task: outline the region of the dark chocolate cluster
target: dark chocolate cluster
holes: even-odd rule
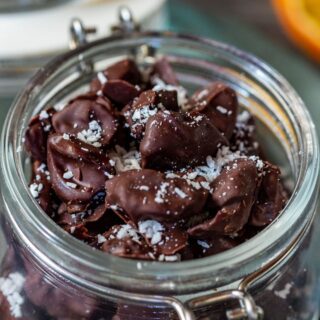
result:
[[[30,185],[30,191],[44,211],[65,230],[75,237],[104,252],[123,257],[146,260],[175,261],[204,257],[229,249],[247,240],[273,221],[284,207],[287,197],[280,181],[280,170],[262,157],[261,148],[256,140],[254,120],[248,111],[239,111],[237,96],[234,90],[222,82],[214,82],[199,90],[189,97],[186,89],[179,85],[177,78],[166,58],[161,58],[148,68],[142,70],[130,59],[119,61],[98,74],[91,82],[89,91],[73,99],[62,108],[49,107],[31,120],[26,133],[25,145],[33,161],[33,176]]]

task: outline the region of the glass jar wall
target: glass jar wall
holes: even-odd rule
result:
[[[234,319],[246,310],[249,319],[255,319],[264,312],[264,319],[316,319],[318,310],[317,299],[317,284],[311,247],[316,245],[314,217],[316,213],[318,193],[319,151],[315,130],[309,115],[300,99],[286,81],[271,68],[255,58],[232,47],[209,40],[167,33],[136,33],[125,36],[113,36],[87,45],[82,48],[59,57],[50,63],[31,80],[14,103],[3,130],[1,145],[1,172],[3,245],[0,287],[0,309],[7,319],[175,319],[193,319],[192,308],[196,318],[222,319],[228,317]],[[58,104],[84,90],[95,73],[114,61],[129,55],[134,56],[139,64],[149,64],[154,60],[153,54],[168,56],[182,84],[191,90],[214,80],[222,80],[232,87],[238,94],[241,106],[253,113],[257,120],[259,138],[272,161],[280,166],[285,174],[284,181],[292,196],[281,216],[256,236],[235,248],[211,257],[177,263],[141,262],[114,257],[93,250],[60,229],[38,206],[28,191],[30,164],[23,147],[23,137],[30,118],[46,106]],[[202,299],[209,294],[211,299]]]

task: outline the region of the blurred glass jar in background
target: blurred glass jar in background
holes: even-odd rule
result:
[[[33,9],[42,7],[46,6],[55,5],[63,1],[61,0],[2,0],[0,3],[0,11],[13,11],[11,10],[17,11],[29,9]]]
[[[212,305],[209,300],[201,297],[205,294],[217,297],[219,291],[233,289],[233,300],[239,293],[242,308],[248,307],[245,302],[254,307],[250,319],[255,319],[261,307],[264,313],[264,319],[274,320],[293,319],[318,319],[318,294],[317,279],[312,248],[317,248],[315,216],[318,202],[319,184],[319,149],[315,129],[302,101],[288,84],[278,73],[256,58],[229,46],[209,40],[165,33],[150,33],[146,32],[115,36],[92,43],[58,58],[41,70],[25,88],[13,106],[3,129],[1,145],[1,171],[2,209],[1,214],[3,245],[0,285],[3,293],[0,297],[0,309],[3,320],[20,319],[45,320],[80,319],[89,320],[178,319],[191,320],[190,310],[192,306],[197,318],[216,319],[225,319],[227,308],[229,319],[235,319],[235,309],[239,305],[228,296],[217,301],[222,303]],[[154,55],[140,56],[141,52],[167,56],[178,76],[180,82],[191,91],[214,80],[224,81],[237,92],[241,106],[253,113],[256,118],[260,140],[271,161],[279,165],[285,174],[285,183],[292,193],[292,197],[280,217],[268,227],[250,240],[239,246],[217,255],[192,261],[166,263],[129,260],[94,251],[59,228],[39,207],[28,191],[30,164],[23,148],[23,139],[26,128],[31,117],[47,106],[61,103],[80,90],[85,90],[96,73],[115,60],[136,54],[139,64],[153,63]],[[240,294],[248,291],[249,295],[242,302]],[[3,283],[12,288],[4,292]]]
[[[103,37],[110,33],[111,26],[117,22],[118,1],[72,0],[65,1],[59,0],[1,0],[0,5],[0,41],[1,45],[0,54],[0,126],[2,125],[7,111],[14,97],[27,81],[38,69],[55,56],[68,50],[70,37],[68,31],[72,18],[79,18],[84,21],[86,26],[95,27],[97,32],[91,35],[91,40]],[[148,2],[141,0],[125,0],[120,4],[129,4],[132,8],[137,21],[145,27],[155,29],[163,27],[165,23],[166,17],[164,8],[165,0],[156,0]]]

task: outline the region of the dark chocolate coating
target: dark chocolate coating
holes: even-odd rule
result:
[[[79,295],[70,294],[65,287],[57,286],[53,286],[47,278],[48,276],[34,266],[25,259],[25,267],[26,271],[24,287],[24,291],[30,302],[39,308],[46,311],[47,315],[46,319],[53,316],[53,319],[66,319],[71,320],[84,319],[90,319],[96,306],[96,301],[91,298]],[[30,320],[34,318],[27,318]]]
[[[263,227],[270,224],[273,220],[274,221],[280,212],[284,207],[287,200],[287,196],[280,181],[280,172],[279,168],[265,161],[265,167],[264,174],[262,178],[261,187],[258,195],[257,200],[254,205],[250,219],[250,224],[256,227]]]
[[[204,207],[208,192],[202,189],[197,190],[188,185],[185,180],[177,178],[171,179],[167,179],[163,173],[154,170],[146,169],[141,170],[133,170],[124,172],[106,182],[106,204],[109,206],[115,205],[120,207],[131,220],[136,223],[141,220],[152,219],[163,222],[175,222],[200,212]],[[182,193],[179,196],[179,189]]]
[[[52,186],[59,198],[68,203],[85,203],[89,201],[96,192],[103,189],[107,177],[104,173],[113,174],[113,169],[109,163],[109,159],[97,148],[72,138],[68,140],[64,139],[62,135],[54,134],[48,138],[48,154],[47,158],[49,171],[50,171]],[[73,178],[67,179],[63,178],[65,171],[72,171]],[[70,183],[75,184],[70,186]]]
[[[103,75],[106,79],[106,82],[116,80],[121,80],[134,86],[141,84],[142,80],[141,74],[136,64],[133,60],[129,59],[125,59],[111,65],[102,71]],[[95,77],[90,84],[90,92],[97,92],[103,88],[104,83],[101,83],[98,77]]]
[[[57,113],[52,118],[52,123],[54,128],[57,133],[63,134],[65,133],[77,136],[78,133],[89,128],[89,123],[94,120],[98,122],[102,130],[100,142],[102,146],[108,145],[115,135],[118,127],[118,121],[114,110],[110,101],[103,97],[92,94],[87,94],[79,96],[71,101],[64,109]]]
[[[121,239],[116,238],[115,236],[111,237],[114,234],[120,229],[121,225],[115,225],[106,233],[104,235],[107,240],[103,244],[101,248],[103,251],[117,256],[135,259],[152,260],[148,253],[151,251],[149,246],[142,237],[139,237],[139,240],[137,241],[132,240],[130,237],[125,237]]]
[[[124,80],[134,85],[139,85],[141,82],[141,75],[139,70],[135,62],[131,59],[124,59],[106,68],[103,72],[107,79],[108,80]]]
[[[190,104],[194,106],[191,112],[192,115],[199,113],[205,114],[212,122],[215,127],[222,133],[223,133],[228,140],[231,138],[235,125],[237,116],[238,108],[238,103],[236,94],[234,90],[224,84],[220,82],[216,82],[211,84],[203,89],[198,90],[191,98]]]
[[[163,57],[155,62],[152,72],[152,76],[156,76],[163,80],[166,84],[177,85],[179,84],[176,76],[170,64],[167,59],[168,58]]]
[[[16,318],[11,315],[10,307],[6,297],[0,292],[0,311],[1,319],[4,320],[15,320]]]
[[[157,112],[160,110],[167,110],[178,111],[177,95],[177,91],[157,91],[148,90],[141,93],[139,97],[125,107],[122,111],[127,123],[130,128],[132,136],[138,139],[142,139],[144,133],[147,120],[146,118],[139,121],[134,121],[133,116],[136,112],[145,108],[152,110],[151,112]]]
[[[38,160],[42,162],[46,162],[46,153],[47,139],[49,134],[52,130],[51,120],[52,116],[55,112],[52,108],[47,111],[48,118],[40,120],[40,115],[34,116],[31,120],[28,126],[25,136],[25,145],[26,149],[31,156],[34,160]]]
[[[163,237],[162,242],[156,245],[156,250],[159,254],[163,254],[167,256],[176,255],[174,254],[181,252],[187,245],[188,247],[188,235],[184,227],[183,226],[179,227],[178,227],[174,224],[172,225],[167,227],[163,233]]]
[[[253,204],[255,200],[257,189],[259,186],[260,181],[255,163],[251,160],[243,159],[239,159],[233,161],[224,168],[221,173],[213,182],[211,186],[212,187],[211,200],[214,206],[218,209],[214,217],[189,229],[188,233],[193,236],[202,237],[214,236],[215,234],[224,235],[232,235],[242,229],[248,221]]]
[[[116,79],[118,80],[110,80],[105,83],[102,88],[102,91],[105,96],[118,105],[122,108],[136,97],[139,95],[140,91],[139,89],[128,82],[127,81]]]
[[[214,156],[220,146],[229,144],[227,141],[205,115],[201,116],[199,121],[194,118],[180,113],[170,112],[158,112],[157,114],[149,118],[147,123],[144,137],[140,145],[140,150],[142,157],[142,165],[144,168],[167,169],[175,168],[174,169],[204,164],[208,155]]]
[[[54,208],[59,202],[52,189],[51,184],[51,177],[47,167],[39,161],[35,161],[33,164],[33,178],[31,183],[42,184],[43,187],[36,200],[44,211],[50,216],[55,212]]]

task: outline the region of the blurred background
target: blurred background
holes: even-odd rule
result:
[[[209,37],[229,43],[254,54],[267,62],[285,76],[302,97],[310,111],[316,124],[320,123],[320,0],[179,0],[155,0],[149,1],[137,0],[0,0],[0,104],[1,108],[0,119],[1,123],[15,95],[33,73],[53,57],[68,49],[70,20],[74,17],[80,17],[86,25],[97,27],[97,33],[89,36],[90,40],[108,35],[111,25],[117,21],[116,9],[120,5],[126,4],[130,6],[136,18],[145,28],[160,29],[167,29]]]

